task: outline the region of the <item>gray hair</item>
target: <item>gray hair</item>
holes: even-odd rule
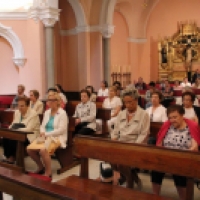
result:
[[[129,87],[127,88],[124,90],[123,90],[122,94],[122,98],[126,97],[124,96],[129,96],[136,100],[138,99],[140,95],[139,94],[138,90],[132,87],[133,88]]]

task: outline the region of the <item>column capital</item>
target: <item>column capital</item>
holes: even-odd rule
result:
[[[104,38],[111,38],[111,37],[114,32],[114,26],[112,25],[108,25],[106,24],[101,27],[101,32]]]
[[[45,27],[53,27],[58,19],[59,21],[60,11],[62,10],[58,9],[58,0],[50,1],[52,0],[41,1],[43,0],[34,0],[33,6],[29,9],[29,18],[33,18],[36,21],[41,20],[43,23]]]

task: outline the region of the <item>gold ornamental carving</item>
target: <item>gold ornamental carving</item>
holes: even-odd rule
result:
[[[197,26],[195,22],[179,22],[178,25],[178,30],[173,36],[169,37],[165,37],[161,39],[160,38],[158,43],[159,63],[159,80],[168,78],[171,81],[178,80],[182,80],[187,74],[187,72],[192,72],[196,70],[195,66],[200,65],[200,28],[198,27]]]

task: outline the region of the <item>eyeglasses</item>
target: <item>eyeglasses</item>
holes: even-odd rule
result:
[[[56,99],[47,99],[47,101],[51,102],[56,101],[58,100]]]

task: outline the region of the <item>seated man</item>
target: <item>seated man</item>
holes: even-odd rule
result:
[[[168,121],[164,123],[160,130],[158,134],[156,145],[158,146],[162,146],[168,148],[184,150],[193,151],[198,151],[198,147],[200,144],[200,140],[199,129],[197,123],[196,123],[191,120],[185,119],[183,116],[185,112],[182,106],[178,105],[171,105],[167,110]],[[185,200],[186,194],[186,184],[187,178],[182,176],[173,175],[174,182],[176,186],[181,200]],[[165,174],[166,173],[154,171],[152,173],[151,179],[152,183],[153,191],[155,194],[159,195],[161,188],[162,180]]]
[[[135,85],[135,89],[136,88],[139,90],[147,90],[147,86],[145,82],[144,84],[142,77],[140,77],[139,76],[138,81]]]
[[[16,108],[17,106],[17,102],[19,97],[25,97],[24,90],[25,92],[25,86],[21,84],[17,86],[19,87],[18,88],[17,93],[18,93],[13,100],[11,106],[11,108]]]

